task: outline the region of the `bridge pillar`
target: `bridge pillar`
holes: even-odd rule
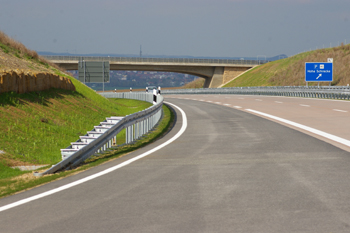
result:
[[[219,86],[223,83],[224,71],[225,68],[223,67],[218,67],[220,66],[216,67],[215,68],[213,74],[214,75],[210,78],[206,79],[204,86],[204,88],[215,88]]]

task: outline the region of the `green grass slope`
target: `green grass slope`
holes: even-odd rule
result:
[[[80,135],[84,135],[87,131],[92,129],[107,117],[114,116],[124,116],[144,109],[150,106],[150,103],[128,100],[119,101],[106,99],[74,78],[52,66],[44,59],[38,56],[35,51],[29,50],[22,44],[13,40],[0,31],[0,70],[17,70],[36,71],[52,73],[69,78],[75,86],[76,91],[71,91],[59,89],[52,89],[44,91],[21,94],[10,92],[0,94],[0,169],[0,174],[7,167],[21,165],[52,164],[59,162],[61,160],[60,149],[69,146],[71,142],[76,141]]]
[[[107,117],[114,116],[125,116],[148,108],[151,104],[143,101],[120,99],[106,99],[57,67],[51,66],[49,62],[37,55],[35,51],[31,51],[21,44],[8,37],[0,31],[0,72],[17,70],[52,73],[69,78],[77,89],[73,91],[52,88],[50,90],[20,94],[9,92],[0,94],[0,198],[63,177],[79,172],[107,161],[139,148],[157,139],[169,130],[173,121],[173,114],[167,107],[163,106],[164,116],[158,127],[138,141],[131,145],[116,148],[98,157],[91,158],[75,170],[67,171],[41,177],[35,177],[29,172],[11,168],[13,166],[46,164],[50,165],[61,161],[60,149],[65,148],[73,142],[97,125]],[[117,136],[117,144],[123,144],[125,140],[125,130]]]
[[[0,148],[4,153],[0,154],[0,163],[9,166],[35,164],[54,164],[61,160],[60,149],[65,148],[78,139],[80,135],[84,135],[87,131],[92,129],[107,117],[112,116],[124,116],[144,109],[150,106],[150,103],[130,100],[109,100],[104,98],[97,94],[92,93],[86,88],[80,87],[81,91],[76,92],[58,89],[52,89],[46,91],[22,94],[8,93],[0,94],[0,126],[2,133],[0,136]]]
[[[327,58],[334,58],[333,71],[333,81],[330,85],[345,85],[350,84],[350,44],[348,45],[344,45],[337,47],[312,51],[299,54],[292,57],[271,62],[265,64],[254,68],[241,76],[235,79],[223,87],[234,87],[257,86],[301,86],[305,85],[305,62],[327,62]],[[329,85],[328,81],[327,83],[320,83],[320,85]],[[308,85],[317,85],[317,83],[311,83]]]

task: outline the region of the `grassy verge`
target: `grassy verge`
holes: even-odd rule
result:
[[[193,81],[184,85],[182,88],[186,89],[195,88],[203,88],[205,81],[205,79],[203,78],[198,78]]]
[[[134,100],[109,100],[95,94],[93,97],[88,98],[80,93],[58,89],[52,89],[47,91],[27,93],[26,94],[6,93],[1,94],[0,107],[0,127],[3,131],[0,135],[0,150],[5,151],[7,154],[0,154],[0,163],[6,166],[33,165],[46,164],[54,164],[61,160],[60,149],[65,148],[73,142],[97,125],[107,117],[112,116],[123,116],[146,109],[152,104]]]
[[[59,179],[85,170],[121,156],[144,146],[156,140],[164,135],[171,127],[174,121],[174,115],[170,109],[166,106],[163,106],[164,116],[162,120],[156,128],[140,140],[131,145],[126,145],[121,147],[117,147],[105,153],[98,157],[94,157],[88,160],[82,165],[76,169],[68,171],[61,172],[56,174],[39,177],[34,177],[31,172],[22,172],[17,169],[12,169],[4,166],[0,164],[0,170],[5,169],[6,172],[0,172],[0,198],[13,194],[17,192],[32,188],[39,185]],[[116,102],[121,101],[117,99],[118,100],[111,100]]]

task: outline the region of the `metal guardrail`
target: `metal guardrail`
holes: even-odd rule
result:
[[[188,89],[166,90],[161,91],[163,95],[172,94],[229,94],[252,95],[257,95],[280,96],[301,97],[314,98],[337,99],[350,99],[350,86],[312,86],[308,87],[304,86],[280,86],[278,87],[243,87],[221,88],[210,88]]]
[[[251,65],[258,65],[263,64],[269,62],[266,60],[245,60],[223,59],[207,59],[185,58],[153,58],[131,57],[98,57],[88,56],[84,57],[80,56],[41,56],[48,60],[63,61],[77,61],[81,60],[88,61],[98,61],[121,62],[126,62],[149,63],[182,63],[186,64],[190,63],[191,64],[195,63],[206,64],[221,64],[226,65],[224,64]]]
[[[42,173],[34,173],[35,176],[41,176],[47,174],[51,174],[61,170],[67,170],[76,167],[85,160],[99,152],[105,151],[113,146],[112,140],[122,129],[126,128],[126,144],[130,143],[136,140],[154,128],[161,118],[162,114],[163,97],[159,95],[157,98],[157,103],[145,110],[126,116],[100,136],[98,137],[87,145],[77,151],[67,158],[58,163]],[[121,98],[136,99],[153,103],[153,94],[149,93],[103,93],[101,94],[107,98]]]

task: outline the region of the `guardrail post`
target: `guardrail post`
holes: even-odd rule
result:
[[[126,135],[126,144],[129,144],[130,142],[130,126],[126,127],[125,131]]]
[[[130,137],[130,142],[131,144],[134,140],[134,125],[131,125],[130,128],[130,135],[129,133]]]

